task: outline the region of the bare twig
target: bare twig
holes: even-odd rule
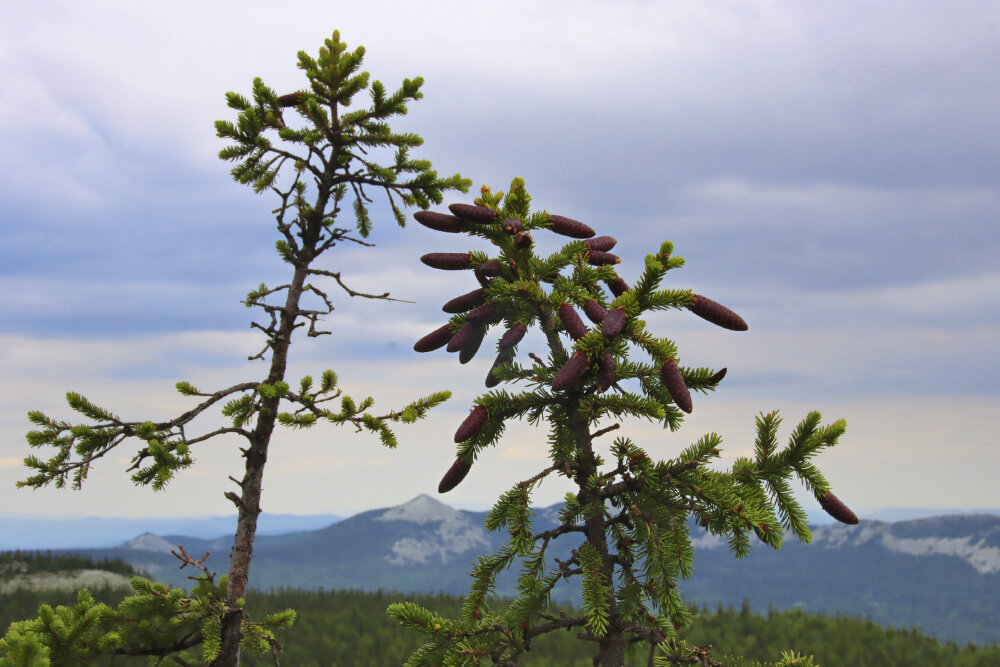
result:
[[[546,476],[550,473],[559,469],[562,468],[565,461],[559,459],[550,466],[527,480],[518,483],[517,486],[523,489],[525,489],[533,485],[538,481]]]
[[[619,422],[590,434],[592,439],[598,437],[611,431],[616,430],[620,428]]]
[[[389,292],[378,295],[365,293],[354,290],[349,287],[342,281],[340,272],[334,272],[318,269],[309,269],[309,274],[321,275],[334,278],[339,285],[352,297],[360,297],[372,299],[381,299],[391,301],[409,303],[414,303],[413,301],[398,299],[390,297]]]

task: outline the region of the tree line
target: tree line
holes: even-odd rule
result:
[[[678,634],[689,646],[712,644],[714,655],[728,666],[750,667],[755,661],[773,660],[781,651],[790,649],[815,658],[815,665],[879,665],[883,667],[910,667],[917,664],[946,665],[953,667],[987,667],[1000,664],[1000,646],[960,646],[953,642],[943,643],[916,630],[885,628],[867,619],[809,614],[798,610],[753,613],[746,602],[740,608],[691,606],[693,622]],[[283,646],[282,663],[302,667],[402,665],[422,640],[385,614],[387,606],[404,597],[397,592],[309,591],[288,589],[253,594],[261,613],[270,614],[294,607],[299,615],[293,630],[276,633]],[[591,667],[591,648],[577,638],[576,633],[563,631],[542,636],[523,658],[526,665],[549,665],[553,667]],[[70,591],[45,592],[22,589],[0,596],[0,627],[37,615],[40,605],[74,605],[78,594]],[[405,598],[443,615],[459,613],[463,597],[419,594]],[[129,593],[121,589],[105,588],[91,591],[96,601],[115,606]],[[149,657],[107,657],[99,664],[129,667],[149,664]],[[646,656],[635,647],[626,664],[645,665]],[[555,605],[552,612],[578,613],[570,607]],[[253,654],[246,654],[240,664],[255,665]],[[729,656],[741,655],[744,661]]]
[[[132,565],[119,558],[93,560],[87,557],[69,553],[55,553],[51,551],[26,551],[16,550],[0,552],[0,581],[8,581],[20,574],[46,573],[85,569],[97,569],[128,576],[139,574]]]

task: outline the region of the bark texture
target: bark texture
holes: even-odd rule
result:
[[[231,610],[222,623],[222,649],[211,667],[239,667],[241,628],[244,611],[237,608],[237,600],[246,596],[258,517],[262,510],[260,504],[263,477],[270,439],[274,429],[280,397],[263,399],[249,448],[244,450],[245,472],[240,484],[240,500],[237,504],[238,519],[231,559],[226,597],[227,607]],[[307,273],[307,266],[298,266],[287,294],[285,306],[281,315],[280,326],[272,348],[271,366],[266,383],[271,384],[284,380],[291,337],[298,314],[302,290]]]

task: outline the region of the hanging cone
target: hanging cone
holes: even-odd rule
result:
[[[477,272],[484,277],[495,277],[500,275],[503,265],[497,260],[490,260],[485,262],[484,262],[477,267]]]
[[[616,238],[609,236],[602,236],[589,239],[585,241],[586,244],[591,251],[609,251],[618,243]]]
[[[587,327],[573,308],[567,303],[562,303],[558,309],[558,314],[565,328],[574,340],[578,340],[587,333]]]
[[[516,218],[506,218],[501,224],[504,230],[509,234],[514,235],[523,232],[523,222]]]
[[[622,331],[627,318],[625,311],[620,307],[615,307],[608,312],[601,325],[603,335],[609,338],[613,338],[619,335]]]
[[[597,393],[602,393],[612,386],[615,380],[616,374],[616,364],[613,354],[606,352],[601,355],[598,363],[597,378]]]
[[[414,344],[414,350],[418,352],[428,352],[439,348],[447,344],[452,336],[451,330],[449,324],[445,324],[419,340]]]
[[[817,499],[822,507],[830,516],[843,523],[851,525],[859,524],[859,520],[855,513],[851,510],[838,498],[831,492],[827,492],[823,497],[817,496]]]
[[[585,239],[593,237],[596,232],[591,228],[585,224],[562,216],[554,215],[549,215],[549,221],[553,232],[576,239]]]
[[[279,106],[284,108],[297,106],[306,100],[308,98],[305,94],[298,92],[287,94],[278,97],[277,100]]]
[[[467,321],[474,322],[488,322],[497,319],[497,308],[495,304],[491,303],[486,303],[467,313]]]
[[[463,231],[465,226],[461,219],[455,216],[429,211],[420,211],[414,214],[414,218],[423,225],[433,230],[450,233],[457,233]]]
[[[489,283],[489,278],[499,276],[502,271],[502,264],[496,260],[490,260],[481,264],[475,268],[474,273],[477,279],[483,287],[487,287]]]
[[[527,249],[534,242],[529,232],[521,232],[516,234],[514,238],[516,247],[522,250]]]
[[[477,324],[470,322],[465,322],[455,333],[450,339],[447,344],[446,350],[451,353],[460,351],[475,331]]]
[[[727,368],[724,367],[715,373],[708,379],[708,383],[712,385],[718,385],[725,376],[727,372]]]
[[[590,265],[597,266],[612,265],[620,263],[621,259],[616,255],[612,253],[594,250],[588,251],[588,262]]]
[[[498,215],[497,212],[486,208],[476,206],[456,203],[448,207],[451,213],[467,221],[480,224],[485,224],[492,223]]]
[[[583,309],[585,313],[592,322],[596,324],[600,324],[605,319],[607,312],[599,303],[593,300],[588,300],[583,305]]]
[[[482,304],[485,302],[485,290],[480,288],[450,300],[443,305],[442,310],[447,313],[456,314],[465,312]]]
[[[661,380],[663,385],[667,390],[676,405],[682,410],[687,413],[691,413],[693,408],[690,393],[676,364],[673,359],[668,359],[663,365],[661,369]]]
[[[692,304],[689,308],[693,313],[712,323],[727,329],[738,331],[748,331],[748,325],[737,313],[714,301],[698,294],[692,294]]]
[[[440,252],[424,254],[420,259],[424,264],[436,269],[447,270],[462,270],[471,268],[471,257],[470,253],[447,253]]]
[[[481,405],[477,405],[466,418],[455,433],[454,439],[456,443],[461,443],[471,438],[478,433],[485,424],[488,416],[486,407]]]
[[[553,391],[560,391],[565,390],[573,386],[580,380],[587,369],[587,355],[582,351],[577,351],[564,365],[553,379],[552,386]]]
[[[462,346],[459,353],[459,360],[461,364],[465,364],[473,358],[480,347],[488,327],[478,322],[473,324],[473,329],[468,338]]]
[[[439,483],[438,492],[442,494],[451,490],[457,486],[466,476],[471,468],[471,464],[466,462],[459,456],[443,477]]]
[[[525,335],[528,327],[522,323],[516,323],[509,329],[500,340],[498,345],[501,349],[506,348],[511,348],[519,343]]]
[[[605,281],[605,283],[614,296],[617,297],[629,290],[629,286],[621,277],[616,275],[614,279],[610,281]]]
[[[513,360],[514,356],[513,351],[509,349],[502,349],[497,356],[487,375],[485,386],[489,388],[497,386],[502,381],[494,375],[493,371],[498,368],[501,364],[508,363]]]

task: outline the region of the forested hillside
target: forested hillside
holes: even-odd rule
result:
[[[43,573],[55,573],[75,570],[94,569],[125,575],[134,575],[138,573],[130,564],[120,559],[93,559],[72,553],[44,551],[23,551],[16,550],[0,552],[0,581],[9,581],[19,576]]]
[[[774,659],[783,650],[794,650],[815,656],[817,664],[826,667],[849,665],[878,665],[882,667],[911,667],[915,665],[947,665],[951,667],[994,667],[1000,663],[1000,647],[960,647],[953,643],[944,644],[917,631],[887,630],[870,621],[847,618],[832,618],[796,611],[774,612],[764,615],[754,614],[745,603],[742,608],[697,608],[693,625],[681,634],[690,645],[713,644],[713,656],[720,660],[726,654],[743,655],[746,665],[755,660]],[[299,615],[294,627],[279,636],[285,648],[281,664],[299,667],[360,666],[382,667],[402,664],[421,639],[386,616],[385,609],[390,603],[408,599],[447,615],[456,615],[461,605],[460,598],[443,595],[403,595],[396,593],[377,592],[281,590],[266,594],[256,594],[247,602],[256,615],[288,608],[296,609]],[[592,647],[576,639],[574,632],[545,636],[533,646],[527,665],[562,667],[590,667]],[[75,591],[45,592],[22,590],[0,596],[0,623],[5,629],[11,622],[36,617],[39,605],[72,605],[76,600]],[[115,605],[124,595],[123,590],[103,589],[92,591],[97,601]],[[645,665],[649,650],[643,648],[630,658],[630,664]],[[117,659],[115,666],[146,665],[146,659]],[[37,560],[31,569],[38,571],[45,565],[60,565]],[[94,567],[94,563],[72,562],[70,568]]]
[[[747,598],[755,612],[797,608],[815,614],[860,616],[897,629],[915,627],[943,641],[984,644],[1000,640],[996,619],[1000,616],[1000,516],[950,516],[895,523],[862,520],[860,526],[815,526],[810,545],[787,539],[780,551],[754,547],[745,559],[734,558],[721,538],[690,522],[691,534],[697,536],[694,572],[680,587],[685,599],[709,606],[737,607]],[[363,512],[318,530],[260,537],[255,543],[253,589],[395,590],[463,595],[468,591],[470,570],[481,554],[501,548],[505,533],[485,530],[486,512],[459,511],[425,494],[400,505]],[[156,536],[144,533],[115,549],[82,550],[78,553],[96,559],[121,558],[161,582],[189,588],[188,570],[178,570],[178,560],[169,553],[182,543],[194,554],[211,553],[204,565],[214,572],[225,572],[232,539],[204,540],[185,535]],[[540,530],[554,529],[561,504],[535,509],[535,527]],[[498,576],[496,591],[499,596],[515,595],[517,571],[515,567]],[[580,591],[561,581],[553,590],[553,598],[568,604],[580,604]],[[567,560],[578,543],[568,536],[566,543],[549,548],[552,557]]]

